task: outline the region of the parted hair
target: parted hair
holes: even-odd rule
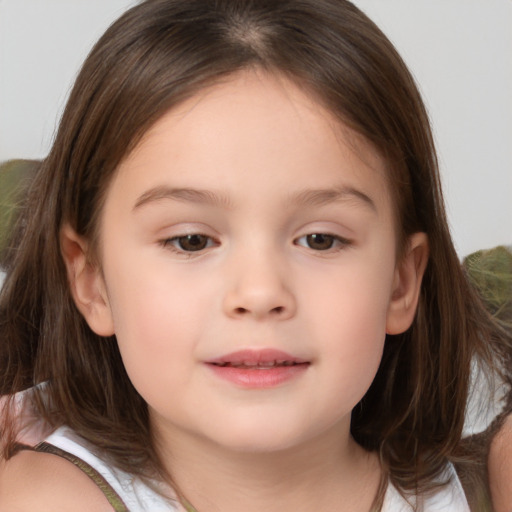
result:
[[[447,462],[459,459],[472,361],[478,358],[495,369],[508,339],[493,323],[468,283],[450,238],[444,206],[433,139],[426,110],[412,76],[388,39],[360,10],[346,0],[146,0],[128,11],[106,31],[88,56],[75,82],[50,152],[33,181],[3,263],[7,274],[0,296],[0,392],[11,397],[17,392],[46,381],[45,395],[36,399],[40,414],[55,427],[65,423],[108,455],[115,466],[144,478],[164,477],[163,466],[153,446],[147,405],[133,387],[123,366],[115,337],[103,338],[93,333],[73,303],[58,239],[64,223],[98,247],[98,222],[107,189],[120,164],[160,116],[192,95],[240,70],[256,68],[283,75],[311,94],[343,123],[370,142],[385,160],[398,230],[398,255],[403,254],[408,235],[420,231],[428,234],[430,254],[415,320],[406,333],[387,337],[382,362],[372,386],[353,411],[351,431],[357,442],[368,450],[378,452],[386,478],[403,491],[424,491],[439,485]],[[8,407],[1,422],[4,458],[12,455],[17,431]]]

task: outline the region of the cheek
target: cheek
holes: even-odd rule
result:
[[[111,265],[106,277],[114,323],[118,337],[123,335],[134,340],[141,340],[145,345],[161,343],[165,346],[181,332],[193,331],[197,326],[201,314],[209,311],[207,305],[210,295],[198,276],[179,267],[172,267],[165,258],[165,254],[154,256],[151,250],[145,251],[133,251],[137,258],[123,257],[115,259],[115,265]]]
[[[393,265],[385,265],[385,269],[378,264],[365,266],[361,260],[360,266],[350,266],[350,271],[341,270],[332,273],[330,281],[324,285],[323,289],[317,288],[310,294],[305,308],[310,311],[310,324],[315,326],[315,336],[324,353],[320,361],[330,370],[324,373],[331,379],[326,386],[336,389],[345,396],[345,401],[354,405],[362,398],[373,380],[380,364],[386,336],[386,319],[391,294],[393,277]],[[309,336],[313,336],[312,328]]]
[[[207,306],[209,298],[207,293],[200,293],[194,283],[185,276],[171,273],[155,265],[134,267],[119,259],[110,272],[106,273],[108,292],[116,336],[125,367],[134,385],[145,398],[149,398],[155,389],[162,388],[167,389],[171,386],[184,386],[185,368],[194,361],[195,349],[201,337],[201,326],[208,322],[207,314],[212,309]]]
[[[322,337],[328,341],[326,348],[329,364],[335,365],[339,370],[334,374],[345,382],[352,382],[357,390],[361,385],[368,387],[372,382],[381,360],[386,334],[386,309],[371,297],[362,297],[367,300],[358,301],[359,297],[352,296],[351,300],[341,301],[336,305],[329,317],[324,320],[324,332]]]
[[[319,323],[328,333],[328,338],[335,338],[337,333],[342,339],[352,339],[356,345],[366,339],[370,340],[378,337],[385,332],[387,314],[391,299],[394,275],[394,266],[390,257],[390,263],[366,262],[356,254],[353,258],[354,263],[331,268],[324,277],[314,274],[307,276],[303,287],[311,291],[307,294],[303,294],[307,302],[304,307],[305,311],[310,311],[312,316],[319,319]]]

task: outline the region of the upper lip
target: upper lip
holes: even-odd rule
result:
[[[266,349],[247,349],[237,351],[206,361],[208,364],[223,365],[235,365],[256,366],[261,365],[270,366],[274,364],[285,365],[309,363],[309,361],[289,354],[283,351],[269,348]]]

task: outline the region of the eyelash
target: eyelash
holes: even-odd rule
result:
[[[294,243],[299,246],[311,249],[317,252],[330,253],[339,251],[353,244],[352,241],[336,235],[328,233],[317,232],[315,233],[311,233],[295,239]],[[317,242],[320,243],[327,241],[328,246],[323,249],[311,247],[311,243],[314,236],[319,238]],[[299,242],[302,240],[306,240],[305,244]]]
[[[168,248],[177,253],[191,256],[195,253],[200,254],[205,250],[220,244],[210,236],[199,233],[191,233],[193,234],[181,235],[165,239],[160,242],[163,247]],[[352,241],[336,235],[318,232],[319,233],[311,233],[302,236],[294,240],[295,245],[307,248],[317,252],[321,252],[330,253],[339,251],[351,245]],[[197,245],[200,247],[188,249],[182,245],[188,241],[192,246]],[[315,242],[319,244],[328,245],[323,248],[315,248],[310,245]],[[306,242],[301,243],[302,239]]]
[[[163,247],[168,248],[177,253],[181,254],[192,255],[195,253],[199,253],[218,244],[213,238],[203,234],[199,233],[193,233],[185,235],[181,235],[174,237],[165,239],[160,242]],[[182,244],[185,240],[191,241],[194,239],[199,239],[199,241],[205,241],[205,245],[197,244],[201,246],[197,249],[188,250],[184,248]]]

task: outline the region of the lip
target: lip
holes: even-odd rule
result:
[[[304,373],[311,363],[307,360],[293,356],[285,352],[273,349],[252,350],[248,349],[233,352],[211,360],[206,361],[206,365],[215,375],[240,387],[257,389],[276,387]]]

